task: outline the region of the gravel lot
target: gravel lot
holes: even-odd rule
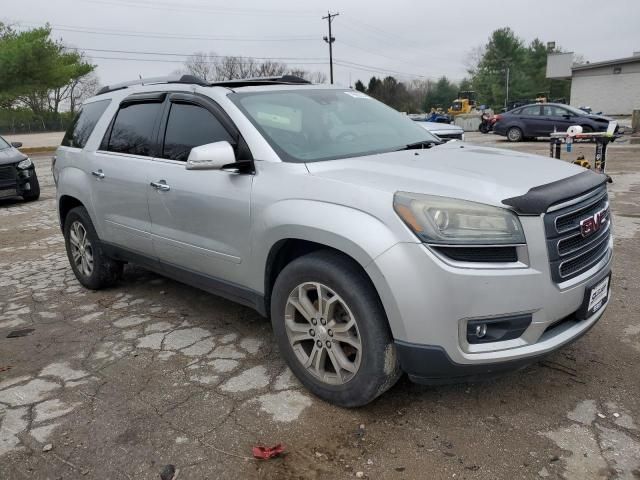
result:
[[[414,385],[403,379],[396,387],[365,409],[343,410],[318,401],[300,387],[279,358],[268,322],[249,309],[130,266],[120,286],[100,292],[85,291],[76,281],[68,265],[55,211],[55,193],[47,156],[34,157],[43,187],[41,200],[27,204],[10,200],[0,201],[0,479],[158,479],[164,465],[176,465],[180,479],[335,479],[363,477],[374,479],[470,479],[561,478],[574,479],[640,479],[640,146],[619,144],[609,149],[608,171],[615,181],[610,187],[614,214],[616,251],[611,305],[601,321],[581,340],[521,372],[482,384],[428,387]],[[468,140],[547,155],[547,142],[510,145],[492,136],[469,135]],[[288,455],[265,463],[249,459],[252,445],[272,445],[283,442]],[[7,338],[8,333],[22,329],[35,329],[25,337]],[[593,146],[576,146],[573,157],[582,151],[591,159]]]

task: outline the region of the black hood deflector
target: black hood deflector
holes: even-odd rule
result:
[[[513,197],[502,200],[503,204],[513,207],[517,213],[527,215],[539,215],[546,212],[550,206],[565,200],[578,196],[596,188],[610,181],[610,177],[604,174],[596,173],[590,170],[587,170],[576,175],[560,180],[532,188],[525,194],[517,197]]]

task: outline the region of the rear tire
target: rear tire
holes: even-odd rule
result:
[[[314,394],[327,402],[344,407],[357,407],[369,403],[396,383],[401,374],[395,348],[383,307],[374,288],[365,273],[348,257],[325,249],[299,257],[284,268],[277,278],[272,292],[271,321],[281,354],[297,378]]]
[[[519,127],[510,127],[507,132],[507,137],[510,142],[518,142],[522,141],[524,137],[523,132]]]
[[[110,258],[106,255],[87,211],[84,207],[76,207],[69,211],[65,219],[64,228],[65,245],[69,262],[76,277],[83,286],[89,289],[96,290],[111,286],[117,282],[122,274],[124,264]]]
[[[40,188],[39,181],[34,171],[34,175],[31,177],[30,184],[30,190],[24,192],[22,196],[25,201],[34,201],[39,199],[40,195]]]

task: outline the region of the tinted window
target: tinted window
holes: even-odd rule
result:
[[[167,123],[162,156],[168,159],[186,161],[192,148],[198,146],[221,141],[233,142],[231,137],[222,125],[212,113],[205,109],[194,105],[174,103],[171,108]]]
[[[543,109],[543,115],[548,116],[559,117],[570,114],[570,112],[563,108],[555,106],[544,106]]]
[[[533,106],[524,107],[521,112],[521,115],[539,115],[540,113],[540,107],[537,105],[531,105]]]
[[[156,121],[161,111],[162,103],[156,102],[152,103],[136,103],[123,105],[118,112],[113,125],[107,148],[111,152],[125,153],[144,156],[153,156],[157,155],[155,138],[153,134]]]
[[[98,121],[111,101],[110,99],[89,103],[84,105],[74,119],[72,123],[66,132],[61,144],[63,146],[79,148],[84,148],[90,136]]]

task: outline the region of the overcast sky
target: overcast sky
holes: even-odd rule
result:
[[[481,1],[399,0],[384,2],[369,0],[336,1],[250,0],[220,1],[186,0],[6,0],[0,10],[0,20],[29,27],[49,22],[54,28],[54,36],[68,44],[84,49],[98,66],[97,73],[103,85],[143,77],[165,75],[181,67],[185,55],[198,51],[212,51],[218,54],[279,58],[292,66],[328,72],[328,47],[321,38],[327,34],[327,22],[321,18],[328,10],[341,13],[333,22],[335,71],[335,82],[345,85],[360,79],[366,82],[370,76],[393,74],[399,78],[434,78],[445,75],[457,80],[464,76],[466,59],[471,49],[485,43],[493,29],[509,26],[527,42],[537,37],[544,41],[556,41],[563,49],[583,55],[587,60],[596,61],[629,56],[640,49],[640,0],[620,0],[605,3],[594,0]],[[151,55],[147,52],[177,55]]]

